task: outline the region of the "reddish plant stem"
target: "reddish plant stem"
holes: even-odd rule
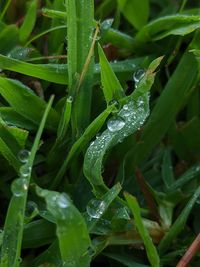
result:
[[[186,252],[176,266],[177,267],[187,267],[191,260],[200,249],[200,232],[195,239],[187,250]]]

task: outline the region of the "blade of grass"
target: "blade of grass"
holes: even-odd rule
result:
[[[184,228],[188,217],[195,203],[199,197],[200,195],[200,186],[199,186],[192,197],[191,198],[174,223],[161,241],[158,247],[159,254],[162,255],[165,253],[170,246],[170,245],[173,241]]]
[[[4,228],[3,240],[1,254],[1,259],[0,266],[5,267],[5,263],[7,267],[13,267],[13,266],[17,267],[20,265],[20,261],[21,248],[23,232],[25,209],[27,198],[28,189],[31,176],[31,171],[36,153],[39,146],[40,139],[44,128],[45,123],[53,101],[53,97],[51,97],[49,102],[46,108],[39,127],[37,134],[29,156],[26,163],[22,166],[23,168],[20,172],[20,178],[16,179],[13,183],[12,187],[13,195],[10,202],[8,209],[5,223]],[[28,172],[24,173],[25,169]]]
[[[134,217],[134,221],[140,235],[144,243],[146,250],[147,256],[152,267],[159,267],[160,265],[160,261],[159,256],[155,247],[150,236],[143,223],[141,215],[140,208],[136,199],[136,198],[131,195],[127,193],[125,193],[125,198],[131,210]]]
[[[31,33],[35,25],[37,14],[37,0],[33,0],[30,4],[30,5],[24,19],[22,26],[20,27],[19,34],[19,38],[21,43],[23,43],[27,40]]]
[[[53,191],[46,190],[36,187],[37,194],[42,197],[44,197],[47,204],[47,208],[55,218],[57,227],[57,234],[59,242],[60,250],[63,263],[63,266],[69,266],[74,267],[78,266],[83,267],[89,266],[90,260],[91,260],[87,250],[90,247],[91,243],[89,235],[86,224],[83,217],[73,204],[69,198],[66,194]]]
[[[123,89],[120,83],[112,69],[100,45],[98,47],[99,56],[100,60],[101,72],[101,83],[103,87],[104,96],[106,100],[106,101],[108,105],[111,100],[117,100],[125,96]]]

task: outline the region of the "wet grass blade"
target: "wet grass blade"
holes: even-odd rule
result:
[[[41,119],[43,113],[46,107],[46,102],[34,94],[34,92],[29,88],[25,86],[21,83],[15,80],[8,79],[1,77],[0,78],[0,93],[15,111],[28,120],[32,122],[36,125],[38,125]],[[51,130],[55,131],[57,127],[59,118],[58,113],[53,109],[51,109],[50,112],[46,127]]]
[[[91,244],[91,243],[85,220],[66,194],[53,191],[45,190],[38,187],[37,186],[36,190],[39,196],[44,197],[47,205],[47,208],[55,218],[57,227],[57,234],[59,242],[60,250],[61,255],[63,263],[62,264],[67,267],[69,266],[74,267],[78,266],[83,267],[89,266],[90,260],[91,260],[88,250]]]
[[[14,267],[12,266],[18,267],[20,264],[20,259],[22,240],[24,223],[25,209],[27,198],[28,189],[31,176],[31,171],[36,153],[39,146],[40,139],[44,128],[45,123],[53,101],[53,97],[52,96],[46,108],[37,133],[30,154],[26,159],[26,163],[21,167],[20,172],[20,177],[13,181],[12,188],[13,195],[10,202],[8,209],[5,223],[4,228],[3,240],[1,254],[1,259],[0,266],[3,267],[7,266],[8,267]]]
[[[112,69],[100,45],[99,44],[98,49],[100,62],[101,70],[101,83],[103,87],[104,96],[106,100],[106,101],[108,105],[110,101],[120,99],[125,96],[123,89],[120,83]]]
[[[158,143],[162,138],[168,129],[170,125],[173,121],[177,113],[185,102],[189,96],[192,87],[196,84],[197,80],[198,70],[198,66],[194,56],[186,52],[183,56],[176,69],[159,98],[152,112],[146,125],[145,126],[139,141],[134,148],[132,152],[134,154],[136,166],[140,163],[150,154],[152,150]],[[182,79],[179,79],[181,75]]]
[[[134,221],[137,229],[144,243],[144,245],[146,249],[147,256],[152,267],[159,267],[160,265],[160,260],[158,254],[158,253],[149,234],[143,223],[142,219],[139,205],[135,197],[127,193],[125,193],[125,198],[132,212],[134,217]]]
[[[152,62],[149,68],[144,76],[139,83],[137,89],[133,92],[131,96],[123,98],[123,102],[124,106],[120,111],[107,122],[107,128],[95,141],[91,143],[85,155],[84,162],[84,173],[87,178],[93,186],[103,186],[104,184],[103,178],[101,174],[103,161],[104,156],[107,151],[118,143],[124,140],[125,137],[133,133],[139,128],[140,128],[149,114],[149,91],[154,81],[154,77],[155,75],[154,71],[159,64],[162,58],[159,58]]]

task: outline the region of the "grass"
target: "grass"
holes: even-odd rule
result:
[[[200,67],[200,12],[198,1],[145,0],[141,1],[111,0],[99,1],[87,0],[79,1],[61,0],[43,1],[3,0],[0,4],[0,193],[0,267],[72,267],[103,266],[154,267],[187,266],[196,267],[200,265],[199,243],[200,221],[200,182],[200,117],[199,79]]]

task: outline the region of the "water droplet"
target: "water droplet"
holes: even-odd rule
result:
[[[61,208],[65,208],[69,206],[70,204],[68,199],[66,195],[64,193],[62,194],[61,194],[57,197],[56,202],[60,209]]]
[[[86,208],[88,215],[93,218],[100,218],[103,214],[105,212],[105,208],[106,206],[104,201],[96,199],[92,199],[88,204]]]
[[[120,130],[125,126],[125,122],[123,118],[119,116],[116,116],[112,118],[107,121],[107,126],[109,131],[111,132],[115,132]]]
[[[28,150],[24,149],[23,149],[21,150],[20,150],[18,154],[18,158],[22,163],[26,163],[27,162],[30,155],[30,152]]]
[[[25,178],[29,176],[31,172],[31,167],[27,164],[25,164],[21,166],[20,169],[20,173],[21,177],[24,177]]]
[[[101,134],[102,133],[97,133],[96,135],[96,139],[100,138]]]
[[[127,104],[126,103],[123,107],[124,110],[128,110],[129,108]]]
[[[139,69],[134,73],[133,78],[134,82],[137,83],[143,78],[145,74],[145,70],[143,69]]]
[[[23,196],[26,192],[28,189],[28,183],[27,179],[23,178],[19,178],[15,180],[14,180],[11,186],[11,189],[14,195],[18,197]]]
[[[69,103],[72,103],[73,101],[73,97],[71,96],[70,95],[67,99],[68,104]]]

